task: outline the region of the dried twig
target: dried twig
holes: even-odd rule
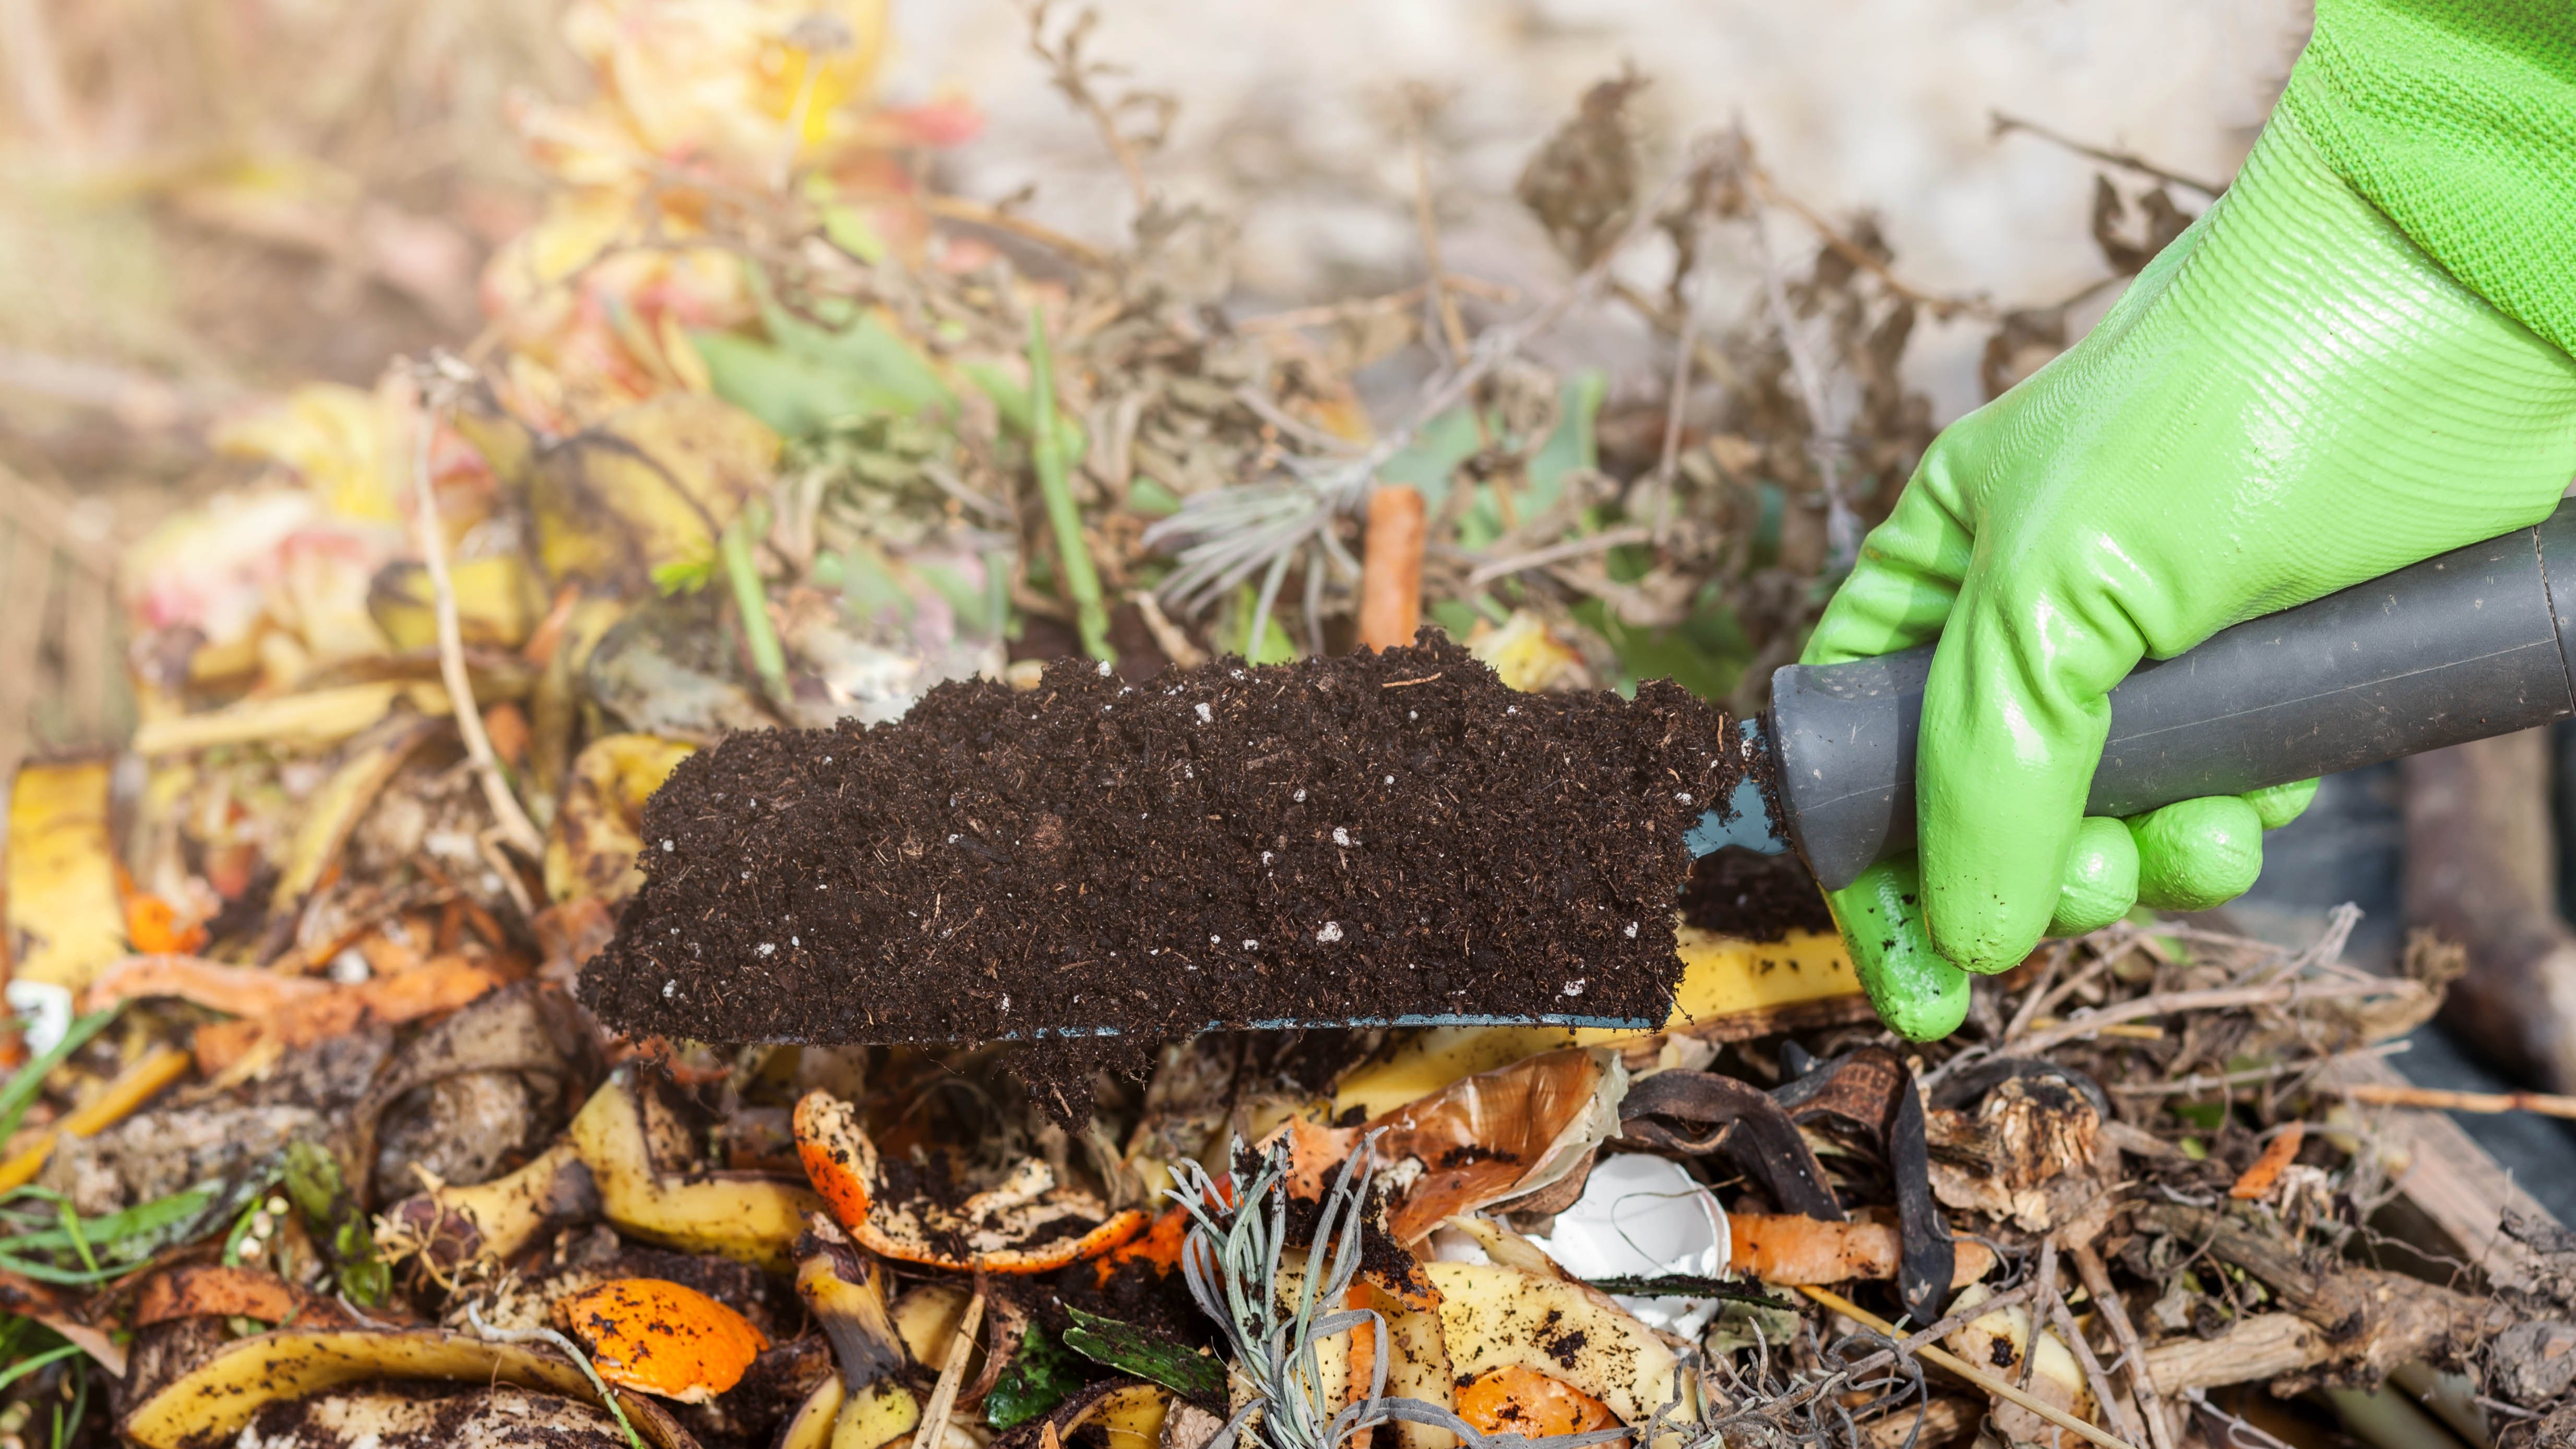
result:
[[[2143,1018],[2187,1012],[2332,999],[2351,999],[2405,994],[2422,989],[2419,983],[2399,978],[2359,981],[2334,980],[2324,981],[2299,978],[2264,985],[2159,993],[2093,1010],[2054,1028],[2037,1032],[2016,1045],[2016,1055],[2039,1055],[2059,1045],[2098,1034],[2106,1027]]]
[[[2518,1091],[2502,1093],[2477,1093],[2409,1086],[2357,1083],[2340,1088],[2354,1102],[2368,1105],[2452,1111],[2485,1115],[2519,1112],[2564,1119],[2576,1119],[2576,1096]]]
[[[1750,226],[1762,274],[1765,299],[1807,417],[1806,446],[1827,504],[1828,576],[1838,576],[1848,571],[1857,554],[1859,539],[1858,520],[1844,494],[1840,463],[1845,444],[1833,426],[1824,374],[1805,343],[1787,299],[1784,279],[1769,244],[1765,216],[1757,210]]]
[[[2138,1412],[2155,1449],[2176,1449],[2162,1400],[2145,1365],[2144,1348],[2097,1250],[2089,1243],[2076,1246],[2070,1251],[2079,1277],[2120,1351],[2120,1362],[2125,1364]]]
[[[2226,188],[2170,170],[2134,153],[2099,147],[2074,139],[2038,123],[2010,115],[1999,110],[1990,110],[1990,138],[1998,139],[2017,131],[2034,135],[2090,159],[2148,176],[2162,182],[2180,185],[2214,198],[2222,194]]]
[[[1952,1372],[1978,1388],[2022,1406],[2052,1424],[2106,1449],[2136,1449],[2133,1445],[2058,1408],[1928,1342],[1913,1349],[1924,1358]],[[1843,1316],[1890,1337],[1896,1336],[1893,1326],[1837,1294],[1816,1286],[1800,1285],[1799,1291]],[[1976,1306],[1980,1315],[1991,1310],[1985,1302]]]
[[[969,1300],[961,1317],[941,1372],[922,1417],[912,1449],[936,1449],[944,1438],[950,1413],[954,1408],[963,1379],[965,1367],[972,1354],[986,1306],[986,1296],[979,1290]]]
[[[1469,575],[1468,587],[1474,589],[1497,578],[1629,544],[1653,540],[1654,530],[1646,525],[1625,525],[1480,565]]]
[[[1111,101],[1101,98],[1093,82],[1116,72],[1113,67],[1087,59],[1082,51],[1099,19],[1097,10],[1086,7],[1050,48],[1044,33],[1051,0],[1039,0],[1030,13],[1030,50],[1051,69],[1051,82],[1091,121],[1126,178],[1140,213],[1154,203],[1139,153],[1159,146],[1178,107],[1170,96],[1133,92]],[[1132,137],[1120,127],[1121,113],[1144,109],[1155,116],[1151,131]]]
[[[2051,1283],[2046,1294],[2047,1317],[2073,1353],[2097,1402],[2122,1435],[2134,1442],[2144,1438],[2128,1404],[2113,1392],[2109,1379],[2089,1341],[2084,1337],[2061,1293]]]
[[[1995,321],[2001,314],[1994,304],[1982,296],[1950,296],[1929,292],[1906,283],[1869,249],[1845,235],[1815,209],[1780,188],[1759,166],[1750,166],[1746,170],[1765,200],[1780,206],[1804,220],[1828,249],[1854,266],[1874,276],[1897,297],[1916,304],[1943,321],[1959,314]]]
[[[476,702],[464,657],[457,600],[449,570],[430,467],[431,447],[436,430],[452,402],[455,386],[471,378],[461,364],[439,355],[416,369],[421,404],[415,420],[414,477],[417,508],[416,529],[432,589],[442,678],[470,761],[504,840],[527,861],[542,861],[545,842],[515,796],[495,757]]]
[[[1432,191],[1428,155],[1429,120],[1438,108],[1439,98],[1429,86],[1416,84],[1407,86],[1404,95],[1410,143],[1416,219],[1426,266],[1425,292],[1440,321],[1453,363],[1464,362],[1470,346],[1464,323],[1446,282]]]

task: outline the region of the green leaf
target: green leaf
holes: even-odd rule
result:
[[[309,1233],[324,1246],[343,1294],[365,1307],[380,1304],[391,1286],[389,1266],[379,1260],[366,1214],[350,1192],[337,1156],[314,1142],[299,1140],[289,1144],[285,1158],[286,1192],[305,1221]]]
[[[1669,677],[1703,699],[1722,701],[1736,686],[1754,651],[1733,617],[1716,596],[1718,587],[1713,583],[1704,590],[1701,605],[1679,625],[1649,629],[1631,627],[1599,598],[1583,599],[1569,610],[1576,621],[1604,638],[1620,661],[1622,678],[1615,682],[1621,693],[1632,696],[1638,681]]]
[[[1085,1357],[1202,1403],[1222,1403],[1226,1393],[1226,1372],[1222,1362],[1204,1353],[1152,1336],[1141,1327],[1067,1306],[1067,1311],[1076,1325],[1063,1334],[1063,1344]]]
[[[0,1142],[15,1132],[40,1091],[46,1077],[115,1019],[121,1007],[113,1007],[77,1018],[71,1022],[62,1039],[46,1052],[28,1062],[0,1088]]]
[[[784,437],[805,437],[838,420],[884,414],[907,416],[954,410],[957,396],[921,352],[868,311],[852,308],[827,316],[830,326],[806,319],[777,304],[765,283],[755,275],[754,288],[761,307],[765,341],[729,332],[696,332],[691,337],[717,395],[753,414]]]
[[[1184,501],[1163,483],[1147,475],[1139,475],[1130,482],[1127,510],[1142,517],[1163,518],[1179,512]]]
[[[1042,1326],[1033,1323],[1025,1332],[1018,1347],[985,1400],[987,1425],[997,1430],[1008,1430],[1045,1414],[1069,1397],[1083,1382],[1080,1360]]]
[[[1555,503],[1568,470],[1597,466],[1596,421],[1607,387],[1606,372],[1587,370],[1564,380],[1559,396],[1559,422],[1530,459],[1525,487],[1516,490],[1514,504],[1522,519]],[[1448,495],[1456,469],[1483,445],[1474,413],[1462,406],[1438,416],[1418,430],[1412,442],[1380,467],[1379,476],[1385,482],[1410,484],[1421,490],[1434,512]],[[1477,548],[1501,533],[1500,513],[1490,485],[1478,485],[1473,503],[1461,521],[1461,540],[1464,547]],[[1488,415],[1485,429],[1499,445],[1514,442],[1499,435],[1500,419]]]

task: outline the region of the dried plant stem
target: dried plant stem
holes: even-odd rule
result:
[[[1857,554],[1859,539],[1858,521],[1843,494],[1840,461],[1843,443],[1833,426],[1824,375],[1799,332],[1798,322],[1787,300],[1785,283],[1769,244],[1766,218],[1757,210],[1750,225],[1762,276],[1766,303],[1790,366],[1791,376],[1807,415],[1806,450],[1818,475],[1827,506],[1827,576],[1838,576],[1848,571]]]
[[[1990,137],[1997,139],[2017,131],[2031,134],[2087,158],[2154,178],[2159,181],[2183,186],[2214,198],[2223,193],[2225,187],[2172,171],[2132,152],[2100,147],[2076,140],[2043,125],[1996,110],[1990,110]]]
[[[1426,269],[1425,291],[1440,321],[1452,362],[1463,362],[1470,349],[1470,341],[1457,306],[1446,281],[1432,191],[1428,154],[1428,123],[1438,101],[1428,86],[1408,86],[1406,95],[1416,218]]]
[[[967,1363],[971,1355],[986,1306],[985,1295],[979,1291],[971,1297],[962,1314],[946,1359],[915,1436],[913,1449],[935,1449],[942,1442],[949,1417],[958,1397]]]
[[[1098,249],[1065,234],[992,205],[960,197],[931,194],[920,199],[921,210],[935,218],[993,229],[1045,246],[1088,268],[1105,267],[1109,258]]]
[[[1419,626],[1426,504],[1419,490],[1405,485],[1382,485],[1370,497],[1364,547],[1357,641],[1361,647],[1380,650],[1411,644]]]
[[[1667,536],[1671,516],[1673,491],[1697,341],[1699,310],[1695,300],[1684,301],[1667,399],[1667,409],[1656,474],[1656,498],[1652,528],[1652,539],[1660,545]]]
[[[2164,1405],[2145,1364],[2145,1351],[2100,1255],[2090,1243],[2074,1247],[2070,1254],[2078,1274],[2097,1311],[2107,1325],[2126,1369],[2137,1409],[2155,1449],[2177,1449]]]
[[[2403,977],[2354,981],[2295,979],[2256,986],[2159,993],[2095,1010],[2081,1017],[2036,1033],[2016,1044],[2016,1055],[2035,1056],[2066,1042],[2098,1034],[2106,1027],[2143,1018],[2183,1012],[2281,1004],[2297,1001],[2362,998],[2402,994],[2421,989],[2420,984]]]
[[[1584,556],[1627,544],[1652,541],[1655,530],[1647,525],[1627,525],[1548,546],[1519,555],[1479,565],[1469,576],[1468,586],[1472,589],[1503,576]]]
[[[2134,1442],[2142,1439],[2141,1428],[2130,1412],[2131,1406],[2113,1392],[2109,1379],[2091,1345],[2084,1337],[2061,1293],[2051,1284],[2047,1296],[2048,1317],[2079,1363],[2089,1388],[2105,1414],[2120,1433]]]
[[[1927,1342],[1912,1350],[1986,1392],[2018,1404],[2052,1424],[2106,1449],[2137,1449],[2125,1441],[2071,1415]],[[1896,1335],[1893,1326],[1845,1298],[1820,1287],[1801,1285],[1799,1291],[1834,1311],[1892,1339]],[[1990,1302],[1977,1305],[1980,1314],[1990,1310]]]
[[[1255,335],[1313,327],[1333,326],[1420,307],[1430,289],[1427,285],[1418,285],[1384,295],[1290,309],[1247,318],[1235,324],[1234,331]],[[1466,275],[1444,273],[1441,282],[1443,292],[1469,296],[1506,305],[1520,299],[1517,289]],[[1624,297],[1634,290],[1618,284]]]
[[[1924,308],[1942,321],[1959,314],[1994,321],[2000,317],[1999,309],[1982,297],[1956,297],[1927,292],[1903,281],[1876,255],[1848,237],[1812,207],[1780,188],[1759,166],[1748,168],[1748,174],[1765,199],[1794,213],[1813,230],[1826,247],[1857,268],[1873,275],[1897,296]]]
[[[527,861],[543,860],[544,840],[516,798],[494,754],[475,701],[463,651],[458,606],[449,569],[430,467],[431,445],[445,406],[446,379],[442,371],[426,370],[423,380],[420,409],[415,419],[414,470],[417,533],[432,588],[441,674],[467,754],[504,840]]]
[[[1113,664],[1118,656],[1108,642],[1108,616],[1097,572],[1083,536],[1079,510],[1071,494],[1069,468],[1057,419],[1053,361],[1041,310],[1031,305],[1029,331],[1031,378],[1029,431],[1032,464],[1056,540],[1061,581],[1075,609],[1076,629],[1088,657]]]
[[[2576,1119],[2576,1096],[2518,1091],[2503,1093],[2475,1093],[2422,1087],[2361,1083],[2341,1088],[2353,1101],[2367,1105],[2454,1111],[2483,1115],[2522,1112],[2561,1119]]]
[[[542,1342],[564,1354],[588,1379],[625,1434],[632,1449],[646,1449],[645,1441],[627,1418],[616,1391],[604,1381],[587,1353],[561,1332],[548,1327],[521,1330],[503,1329],[487,1323],[479,1314],[479,1303],[470,1302],[466,1305],[469,1323],[478,1336],[490,1341],[518,1344]]]

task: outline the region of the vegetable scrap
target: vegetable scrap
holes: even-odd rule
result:
[[[1905,286],[1884,235],[1804,208],[1737,132],[1695,140],[1657,182],[1623,76],[1602,84],[1532,160],[1517,191],[1563,254],[1564,285],[1535,296],[1439,269],[1407,291],[1259,317],[1228,310],[1222,218],[1157,204],[1113,252],[931,185],[921,156],[973,129],[971,107],[881,105],[882,6],[577,4],[568,31],[594,93],[522,111],[550,202],[492,264],[485,345],[250,403],[214,435],[245,479],[129,549],[120,585],[138,724],[121,752],[20,766],[7,822],[8,1075],[0,1088],[0,1444],[295,1447],[467,1443],[790,1449],[1933,1448],[1956,1443],[2514,1449],[2576,1438],[2576,1241],[2439,1129],[2380,1059],[2439,1006],[2458,954],[2426,938],[2387,976],[2342,962],[2350,917],[2298,952],[2141,916],[1982,979],[1957,1037],[1901,1044],[1873,1022],[1812,882],[1792,858],[1684,857],[1682,829],[1739,783],[1722,741],[1800,642],[1850,541],[1890,505],[1931,427],[1898,367],[1922,314],[1991,323],[1997,389],[2063,345],[2066,303],[2009,309]],[[1671,346],[1677,386],[1644,397],[1531,355],[1561,318],[1626,311]],[[1156,200],[1104,68],[1039,9],[1040,52]],[[1301,982],[1301,1011],[1384,1024],[1245,1031],[1249,979]],[[1358,374],[1410,347],[1438,364],[1409,400],[1364,407]],[[1726,248],[1763,276],[1739,327],[1700,317]],[[1775,215],[1816,233],[1792,265],[1746,229]],[[1121,1034],[1009,1042],[1054,1021]]]

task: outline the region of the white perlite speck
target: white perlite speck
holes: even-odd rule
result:
[[[761,957],[768,957],[775,953],[776,947],[774,942],[761,942],[756,948],[756,954]]]
[[[1266,866],[1270,865],[1273,859],[1273,852],[1266,850],[1261,853],[1261,863]]]
[[[1562,994],[1567,997],[1580,997],[1589,978],[1578,978],[1563,985]]]
[[[1213,716],[1212,708],[1207,702],[1199,702],[1194,707],[1198,720],[1203,724],[1211,723]]]
[[[1108,677],[1112,672],[1112,664],[1106,660],[1100,660],[1097,666],[1097,674],[1101,677]]]
[[[1676,800],[1680,803],[1687,805],[1693,803],[1693,797],[1689,791],[1676,792]]]
[[[1626,938],[1633,939],[1637,937],[1639,928],[1637,922],[1631,922],[1625,927],[1624,934]]]
[[[665,838],[661,843],[661,849],[666,853],[672,853],[675,849],[675,845],[673,840],[669,838]]]
[[[1383,777],[1383,784],[1390,786],[1395,783],[1395,777],[1390,774]]]
[[[1318,942],[1327,944],[1339,942],[1343,939],[1343,930],[1337,921],[1327,920],[1317,932],[1315,938]]]
[[[1346,829],[1338,826],[1332,830],[1332,837],[1336,846],[1349,847],[1353,843]]]
[[[665,999],[673,999],[676,994],[676,979],[666,980],[662,993]]]
[[[1298,787],[1294,792],[1292,797],[1293,801],[1300,803],[1305,802],[1307,791],[1302,787]]]
[[[1245,939],[1242,943],[1242,948],[1248,951],[1257,951],[1259,948],[1259,942],[1254,939]]]
[[[1217,945],[1221,944],[1221,936],[1212,934],[1210,940],[1212,945]]]

